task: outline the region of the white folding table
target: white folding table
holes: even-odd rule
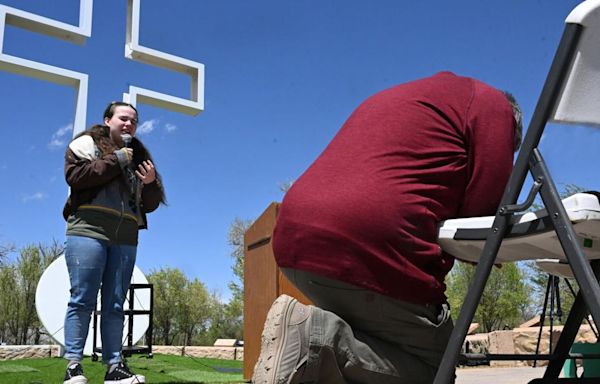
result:
[[[513,262],[527,260],[545,261],[538,263],[551,271],[572,277],[563,249],[545,208],[537,211],[511,216],[504,239],[495,259],[495,263]],[[444,251],[463,261],[478,263],[487,237],[494,220],[495,216],[486,216],[446,220],[439,225],[438,242]],[[584,193],[578,193],[562,200],[568,217],[576,233],[576,240],[581,246],[585,255],[588,260],[600,259],[600,203],[596,194]]]

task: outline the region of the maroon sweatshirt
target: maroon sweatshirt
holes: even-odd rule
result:
[[[437,243],[437,229],[440,221],[451,218],[488,215],[494,214],[512,168],[514,141],[513,116],[510,104],[501,92],[477,80],[443,72],[430,77],[387,89],[369,98],[356,109],[321,155],[293,185],[283,200],[273,237],[273,247],[278,266],[304,270],[369,289],[401,300],[421,304],[438,304],[445,300],[445,277],[452,267],[454,258],[443,252]]]

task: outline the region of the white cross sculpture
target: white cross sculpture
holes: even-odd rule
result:
[[[92,24],[93,0],[80,0],[79,24],[76,26],[6,6],[0,4],[0,69],[75,88],[77,97],[75,111],[73,137],[85,129],[87,105],[88,79],[87,74],[45,64],[9,55],[3,52],[4,34],[6,24],[82,45],[91,34]],[[178,112],[195,115],[204,110],[204,65],[196,62],[139,45],[140,7],[140,0],[127,0],[127,18],[125,58],[138,61],[185,74],[191,77],[191,95],[189,100],[131,85],[127,93],[123,93],[123,100],[132,104],[143,103]]]

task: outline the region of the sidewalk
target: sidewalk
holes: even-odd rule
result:
[[[501,368],[479,367],[475,367],[473,368],[463,368],[457,369],[457,377],[456,384],[526,384],[533,379],[542,377],[546,367],[519,367]]]

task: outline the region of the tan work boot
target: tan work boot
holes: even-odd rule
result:
[[[306,361],[308,356],[309,333],[308,328],[311,308],[286,295],[281,295],[273,303],[268,313],[261,338],[261,353],[255,366],[252,382],[256,384],[288,384],[296,372]]]

